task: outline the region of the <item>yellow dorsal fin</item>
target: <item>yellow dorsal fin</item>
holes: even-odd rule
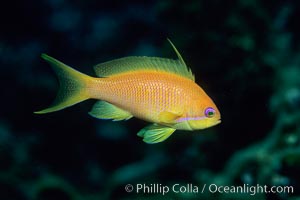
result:
[[[99,65],[93,66],[97,76],[102,77],[108,77],[120,74],[125,73],[136,71],[148,70],[155,71],[162,71],[178,75],[189,79],[195,81],[194,76],[189,68],[185,64],[181,56],[175,47],[170,40],[168,40],[175,51],[179,59],[177,60],[165,58],[153,57],[147,57],[143,56],[143,57],[136,56],[126,57],[98,64]]]
[[[174,44],[173,44],[169,38],[167,38],[168,41],[177,55],[180,62],[187,68],[187,67],[181,55],[178,51]]]

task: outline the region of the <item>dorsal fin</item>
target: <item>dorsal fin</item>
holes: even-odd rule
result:
[[[146,57],[134,56],[126,57],[98,64],[98,65],[94,66],[94,69],[98,77],[107,77],[128,72],[133,71],[149,70],[154,71],[162,71],[172,73],[181,76],[185,77],[194,81],[194,76],[189,68],[185,64],[181,56],[175,47],[170,40],[168,40],[175,51],[179,59],[175,60],[166,58],[152,57]]]
[[[180,62],[187,68],[187,67],[181,55],[176,48],[174,44],[173,44],[169,38],[167,38],[168,41],[177,55]]]

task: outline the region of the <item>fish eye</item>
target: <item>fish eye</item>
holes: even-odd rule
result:
[[[209,118],[210,118],[214,117],[215,113],[215,110],[213,108],[209,107],[205,109],[205,116]]]

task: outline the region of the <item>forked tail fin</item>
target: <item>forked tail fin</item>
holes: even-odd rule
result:
[[[60,83],[60,87],[55,100],[52,105],[48,108],[33,113],[39,114],[43,114],[60,110],[73,105],[90,98],[86,86],[90,83],[91,77],[80,72],[49,56],[45,54],[42,54],[41,57],[46,60],[50,64],[57,75]]]

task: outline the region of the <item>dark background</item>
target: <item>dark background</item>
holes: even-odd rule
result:
[[[171,186],[176,183],[183,185],[190,183],[199,187],[204,184],[235,185],[254,185],[283,186],[290,185],[294,187],[294,194],[259,194],[252,196],[248,194],[170,193],[166,197],[173,199],[287,199],[292,200],[300,198],[300,126],[300,44],[300,2],[279,0],[268,1],[250,0],[223,1],[219,0],[202,1],[198,0],[153,0],[144,2],[131,0],[121,1],[82,0],[72,1],[58,0],[26,1],[2,1],[0,8],[0,78],[1,82],[0,131],[0,199],[68,200],[125,199],[162,199],[162,194],[145,195],[125,192],[125,184],[145,183],[149,185],[154,183]],[[135,118],[124,122],[98,121],[87,114],[95,101],[89,100],[67,109],[46,115],[36,115],[32,112],[49,106],[55,96],[58,86],[56,76],[47,63],[40,58],[40,53],[46,53],[87,74],[94,75],[92,65],[121,57],[133,55],[154,56],[177,58],[166,38],[171,39],[195,74],[196,81],[216,103],[222,115],[222,124],[205,130],[190,132],[178,131],[162,144],[147,145],[135,134],[148,123]]]

